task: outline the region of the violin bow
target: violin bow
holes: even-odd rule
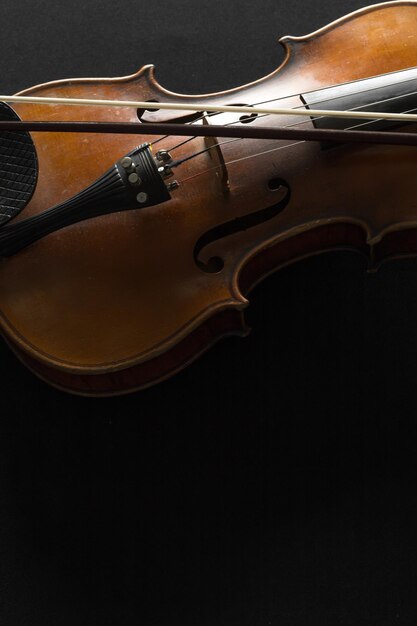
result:
[[[281,140],[291,140],[348,143],[362,143],[417,146],[417,134],[408,132],[395,132],[356,130],[316,129],[297,129],[289,127],[254,127],[227,125],[203,125],[176,123],[101,122],[79,121],[14,121],[0,121],[0,131],[66,132],[126,134],[220,137]],[[203,113],[232,113],[266,115],[279,115],[307,117],[313,119],[317,117],[327,117],[356,119],[373,121],[386,120],[402,123],[417,122],[417,115],[412,113],[398,113],[363,111],[346,111],[299,108],[272,108],[268,107],[187,103],[154,103],[138,101],[19,96],[0,95],[0,102],[35,104],[89,106],[126,107],[141,109],[149,109],[151,104],[161,110],[192,111]]]

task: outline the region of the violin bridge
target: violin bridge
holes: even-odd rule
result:
[[[209,154],[214,161],[216,166],[219,168],[219,178],[221,182],[222,188],[223,193],[226,194],[230,192],[230,187],[229,176],[227,168],[221,148],[218,141],[217,137],[205,137],[205,145],[209,150]],[[211,125],[206,114],[203,118],[203,125]]]

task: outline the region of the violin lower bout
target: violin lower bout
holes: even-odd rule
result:
[[[192,331],[188,335],[166,352],[144,362],[120,370],[107,373],[83,374],[57,369],[39,361],[8,340],[9,345],[24,365],[44,381],[59,389],[78,395],[93,396],[107,396],[125,394],[148,387],[170,377],[187,366],[221,338],[231,335],[246,336],[249,330],[245,323],[243,310],[227,309],[216,313]],[[245,264],[240,273],[239,286],[243,294],[247,295],[254,286],[270,273],[302,259],[321,253],[340,250],[349,250],[357,252],[367,257],[370,270],[377,269],[382,262],[398,258],[417,256],[417,228],[388,233],[378,244],[370,246],[366,241],[366,232],[359,226],[354,224],[334,223],[315,228],[261,250]]]

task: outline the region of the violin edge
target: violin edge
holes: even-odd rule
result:
[[[145,389],[165,380],[184,369],[220,340],[228,336],[246,337],[250,330],[246,325],[243,309],[229,308],[212,314],[167,350],[152,358],[111,372],[94,373],[72,372],[41,361],[26,352],[9,337],[5,337],[6,342],[22,363],[41,380],[63,391],[82,396],[109,396],[122,395]],[[412,245],[417,255],[417,228],[411,229],[405,236],[397,232],[389,242],[385,242],[383,247],[374,254],[366,238],[366,233],[362,227],[357,224],[336,223],[329,225],[323,225],[260,250],[244,264],[239,273],[239,290],[246,295],[267,276],[294,263],[325,252],[342,251],[352,251],[362,254],[368,261],[368,268],[376,269],[385,261],[396,256],[411,255]],[[383,258],[384,252],[387,258]]]
[[[89,397],[109,397],[129,394],[153,386],[170,378],[184,369],[207,351],[220,340],[228,336],[246,337],[250,331],[245,322],[243,312],[237,309],[225,309],[208,318],[168,351],[150,360],[119,370],[102,374],[78,374],[54,368],[29,355],[3,335],[6,343],[21,363],[31,372],[44,382],[59,390],[75,395]]]
[[[368,5],[359,9],[352,11],[305,35],[299,36],[295,36],[287,35],[279,38],[278,42],[286,48],[288,44],[308,42],[311,40],[321,36],[334,29],[356,18],[371,12],[400,6],[417,6],[417,0],[388,0],[390,1]]]
[[[215,309],[206,309],[204,317],[195,318],[191,324],[187,324],[184,332],[176,333],[173,340],[158,346],[157,351],[139,356],[129,362],[112,362],[109,367],[77,369],[58,363],[42,361],[43,355],[39,353],[39,361],[34,353],[24,351],[19,357],[32,371],[52,385],[79,395],[117,395],[145,388],[167,378],[185,367],[223,336],[230,334],[245,334],[243,322],[236,321],[223,333]],[[304,235],[312,240],[318,235],[318,229],[313,233],[306,232],[279,242],[269,239],[261,247],[251,251],[250,257],[245,257],[235,272],[234,309],[223,300],[222,304],[225,316],[244,319],[240,310],[244,305],[244,298],[238,303],[239,289],[247,293],[267,275],[299,260],[324,252],[337,249],[352,249],[364,253],[370,260],[370,267],[375,268],[390,258],[415,255],[417,250],[416,224],[407,224],[408,233],[385,233],[382,227],[387,223],[370,224],[365,221],[369,228],[348,227],[349,233],[348,241],[340,236],[338,241],[328,241],[327,249],[323,238],[318,237],[318,246],[311,245],[303,250],[298,236]],[[175,349],[186,338],[186,334],[205,326],[206,322],[212,325],[210,341],[194,350],[193,354],[186,358],[175,359]],[[417,7],[416,0],[396,1],[370,6],[350,14],[299,40],[313,39],[314,35],[325,33],[360,14],[401,5]],[[166,368],[165,374],[157,373],[147,382],[142,375],[145,367],[160,355]],[[154,66],[146,66],[129,77],[122,77],[119,82],[146,76],[146,80],[154,80]],[[288,46],[287,59],[291,56],[293,62],[304,46]],[[105,390],[95,393],[91,388],[94,379]],[[78,84],[99,81],[103,79],[74,79]],[[296,42],[297,38],[282,38],[284,46],[292,40]],[[45,85],[67,84],[72,81],[64,80]],[[336,229],[347,229],[346,225],[330,224]],[[288,249],[295,244],[296,254],[291,256]],[[222,96],[235,93],[236,90],[221,92]],[[13,347],[18,349],[25,346],[16,341]],[[127,387],[122,386],[128,376],[129,380]],[[61,375],[61,385],[56,377]],[[118,80],[109,78],[106,82]],[[78,390],[74,383],[78,380]],[[290,55],[291,47],[295,54]],[[134,373],[135,383],[131,382]],[[264,77],[255,82],[264,81]],[[238,91],[246,87],[239,86]]]

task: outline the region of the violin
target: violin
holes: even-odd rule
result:
[[[170,92],[157,82],[152,64],[133,75],[121,78],[60,80],[31,87],[14,96],[0,95],[0,303],[2,336],[23,364],[41,379],[62,390],[81,395],[120,395],[152,385],[183,369],[222,336],[248,334],[244,316],[251,288],[273,271],[310,256],[341,248],[364,254],[371,270],[387,260],[413,256],[417,253],[416,167],[417,153],[417,0],[399,0],[363,8],[306,36],[281,38],[286,60],[274,72],[250,84],[219,93],[187,96]]]

